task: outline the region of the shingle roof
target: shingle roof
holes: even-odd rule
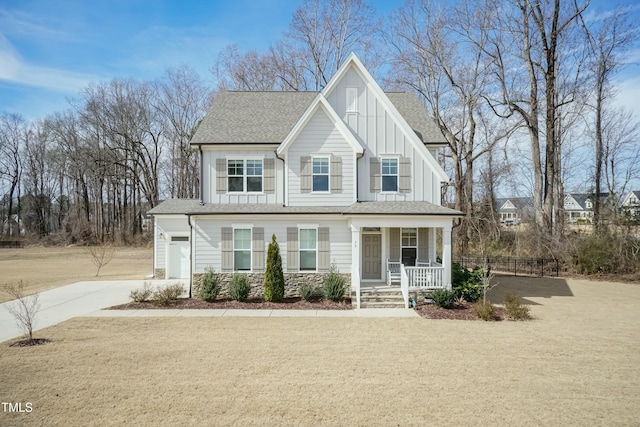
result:
[[[226,91],[218,93],[192,139],[191,144],[254,143],[265,143],[278,144],[282,142],[319,93],[316,92],[247,92]],[[443,135],[414,94],[403,92],[391,92],[386,94],[398,111],[424,143],[445,144],[446,140]]]
[[[202,205],[199,200],[187,199],[170,199],[163,202],[147,213],[151,215],[174,215],[187,214],[194,215],[255,214],[322,214],[359,215],[373,214],[382,215],[434,215],[459,216],[462,212],[425,202],[358,202],[348,206],[283,206],[279,204],[206,204]]]

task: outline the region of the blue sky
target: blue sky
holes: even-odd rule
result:
[[[120,0],[0,0],[0,112],[18,113],[29,119],[41,118],[48,114],[68,108],[67,98],[75,98],[80,90],[93,82],[108,81],[117,77],[126,78],[153,79],[161,76],[165,68],[185,64],[192,66],[205,79],[211,80],[210,69],[220,49],[234,42],[242,49],[263,49],[278,39],[287,28],[294,10],[302,0],[242,0],[222,1]],[[640,66],[636,65],[621,78],[621,102],[634,107],[640,97]],[[404,0],[378,0],[370,2],[382,17],[401,5]]]

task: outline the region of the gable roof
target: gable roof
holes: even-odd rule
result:
[[[533,208],[533,199],[530,197],[517,197],[513,198],[496,198],[496,205],[499,211],[507,212],[512,211],[531,209]]]
[[[259,92],[225,91],[218,93],[192,139],[190,144],[260,143],[279,144],[283,141],[320,92]],[[446,145],[446,140],[435,123],[428,115],[415,94],[406,92],[390,92],[385,94],[424,144]]]
[[[319,94],[291,131],[279,146],[275,152],[279,155],[289,147],[312,118],[316,112],[322,110],[354,151],[356,154],[363,155],[364,149],[353,134],[347,127],[345,123],[339,118],[322,94]]]
[[[630,201],[632,198],[632,194],[636,199],[640,200],[640,191],[634,191],[632,190],[624,197],[620,203],[620,206],[625,206],[625,207],[633,205],[635,206],[638,203],[631,203]]]

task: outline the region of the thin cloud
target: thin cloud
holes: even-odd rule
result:
[[[96,76],[90,75],[66,70],[39,66],[30,64],[24,61],[8,41],[7,39],[0,35],[0,66],[0,81],[16,84],[44,88],[61,92],[76,93],[82,88],[95,81],[100,79]]]

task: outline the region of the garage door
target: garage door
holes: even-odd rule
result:
[[[189,278],[189,260],[190,258],[189,253],[190,251],[189,236],[172,236],[169,243],[168,258],[168,265],[167,278],[172,279],[184,279]]]

